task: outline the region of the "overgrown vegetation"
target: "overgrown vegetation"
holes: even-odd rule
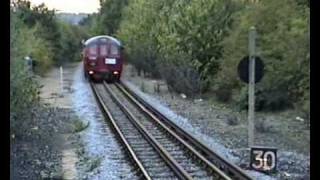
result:
[[[248,5],[240,13],[235,19],[233,26],[228,37],[224,39],[224,48],[223,61],[221,61],[221,69],[215,81],[215,88],[228,91],[237,90],[238,100],[241,106],[245,106],[247,102],[246,93],[238,93],[242,91],[246,92],[246,86],[238,80],[235,69],[240,59],[247,54],[247,28],[253,25],[257,28],[258,36],[257,42],[258,44],[258,55],[263,59],[266,66],[266,71],[264,79],[257,85],[257,109],[280,110],[287,107],[298,105],[300,110],[301,105],[309,103],[309,67],[310,63],[309,54],[309,9],[305,6],[300,6],[292,0],[285,0],[281,1],[271,0]]]
[[[153,76],[165,79],[170,87],[177,92],[183,92],[192,97],[202,92],[213,91],[217,96],[219,101],[236,104],[243,110],[246,106],[246,84],[242,83],[237,76],[237,65],[242,58],[248,54],[248,31],[251,26],[255,26],[258,33],[257,46],[258,54],[264,61],[266,69],[265,76],[262,81],[257,87],[257,110],[279,110],[292,107],[296,107],[308,114],[309,110],[309,67],[310,63],[309,56],[309,1],[305,0],[236,1],[230,0],[185,0],[171,1],[167,0],[161,1],[136,0],[128,1],[122,0],[117,3],[109,0],[101,2],[102,7],[99,13],[87,19],[83,24],[92,25],[91,31],[93,36],[98,32],[117,36],[123,41],[129,55],[128,59],[139,71],[143,71]],[[113,8],[106,7],[110,2]]]
[[[67,24],[56,19],[54,10],[50,10],[43,4],[38,6],[32,7],[29,1],[17,0],[18,1],[13,1],[10,7],[10,121],[12,133],[24,133],[23,128],[30,128],[33,123],[32,122],[34,110],[39,106],[39,90],[40,88],[34,78],[34,74],[30,73],[26,67],[24,57],[29,56],[33,59],[35,64],[34,71],[35,75],[42,75],[53,65],[60,65],[67,62],[80,60],[81,42],[82,37],[85,36],[85,32],[79,27]]]

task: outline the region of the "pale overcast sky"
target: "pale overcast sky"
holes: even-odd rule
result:
[[[60,11],[60,12],[64,12],[79,13],[79,12],[86,13],[90,13],[97,12],[99,7],[99,0],[30,0],[33,5],[38,5],[44,2],[49,9],[53,9],[53,8]]]

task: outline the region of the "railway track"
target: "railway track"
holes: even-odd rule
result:
[[[99,105],[107,118],[111,123],[130,155],[137,169],[139,175],[144,179],[242,179],[252,179],[239,168],[216,154],[203,144],[170,121],[164,116],[153,108],[122,84],[104,84],[91,84],[94,93]]]

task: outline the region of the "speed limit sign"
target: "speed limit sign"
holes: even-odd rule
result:
[[[264,147],[251,147],[251,151],[250,156],[251,156],[250,167],[255,170],[265,172],[274,172],[276,171],[277,163],[277,150],[276,148]]]

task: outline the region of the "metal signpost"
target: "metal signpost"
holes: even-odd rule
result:
[[[255,111],[255,83],[258,83],[262,78],[264,74],[264,64],[261,58],[256,55],[256,29],[252,26],[249,31],[248,45],[249,55],[243,58],[238,65],[238,73],[241,80],[249,85],[248,90],[248,145],[250,149],[250,167],[258,171],[267,172],[265,173],[271,172],[275,172],[277,165],[277,149],[273,147],[262,147],[254,146],[254,131],[255,125],[254,127]]]
[[[256,27],[251,27],[249,33],[249,84],[248,93],[249,97],[248,102],[249,107],[248,108],[248,139],[249,147],[253,146],[254,144],[254,125],[255,97],[255,51],[256,30],[255,28]]]

